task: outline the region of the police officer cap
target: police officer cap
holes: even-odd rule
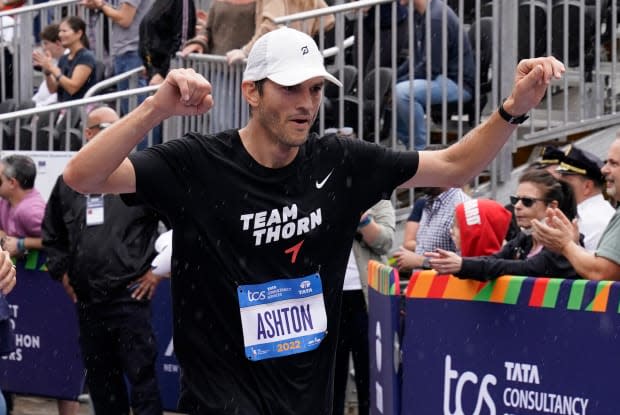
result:
[[[544,166],[554,164],[560,164],[564,157],[564,152],[556,147],[555,146],[547,145],[541,151],[540,155],[540,159],[535,162],[538,164]]]
[[[567,149],[562,161],[556,171],[562,174],[582,175],[600,184],[604,183],[604,177],[601,172],[603,161],[595,155],[587,151],[578,148],[571,145]]]

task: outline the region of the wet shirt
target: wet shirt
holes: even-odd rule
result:
[[[292,163],[283,168],[271,169],[261,166],[247,153],[236,130],[213,136],[192,135],[130,155],[136,174],[137,200],[153,207],[168,217],[173,228],[172,292],[173,299],[175,351],[183,369],[185,392],[181,395],[180,409],[193,413],[226,414],[330,414],[332,402],[332,375],[343,281],[348,257],[360,215],[380,199],[388,198],[394,188],[415,174],[418,163],[418,153],[399,153],[366,142],[340,139],[334,136],[310,137]],[[258,360],[248,358],[247,326],[240,321],[247,316],[248,301],[267,301],[270,295],[289,292],[284,280],[295,281],[295,298],[299,319],[295,321],[295,311],[269,308],[271,320],[280,319],[284,328],[303,325],[304,334],[310,332],[319,316],[304,311],[305,303],[298,292],[318,288],[317,277],[327,319],[326,329],[318,347],[305,352]],[[263,325],[257,324],[256,338],[273,335],[263,312]]]

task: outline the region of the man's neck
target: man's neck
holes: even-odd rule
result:
[[[293,162],[299,151],[299,147],[289,146],[279,142],[274,138],[270,136],[270,132],[265,129],[257,122],[253,122],[252,118],[245,127],[239,130],[239,134],[242,142],[246,150],[255,161],[261,165],[268,168],[281,168],[286,166]]]
[[[30,191],[31,190],[17,189],[16,189],[15,193],[10,195],[6,198],[11,206],[12,207],[14,207],[20,203],[27,195]]]

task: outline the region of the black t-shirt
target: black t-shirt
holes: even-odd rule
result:
[[[258,164],[245,150],[237,131],[233,130],[213,136],[191,135],[130,155],[136,174],[136,199],[151,206],[168,217],[173,229],[172,293],[173,301],[175,351],[183,370],[184,386],[179,409],[194,413],[223,414],[331,414],[334,357],[345,268],[360,215],[379,200],[388,198],[394,188],[414,175],[418,166],[418,152],[394,152],[386,148],[356,140],[311,136],[290,165],[277,169],[266,168]],[[316,350],[266,360],[250,361],[245,354],[237,289],[239,285],[265,283],[275,280],[304,277],[316,273],[320,274],[327,317],[327,334]]]
[[[68,55],[64,55],[59,59],[58,66],[64,76],[71,78],[75,67],[79,65],[84,65],[90,67],[92,70],[86,81],[76,93],[72,95],[61,86],[59,84],[57,92],[59,102],[63,102],[83,98],[85,94],[96,82],[95,69],[96,65],[96,61],[94,53],[88,49],[84,48],[77,51],[73,59],[69,59]]]

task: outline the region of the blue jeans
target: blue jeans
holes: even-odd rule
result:
[[[114,57],[114,75],[118,75],[143,65],[143,63],[137,51],[130,51]],[[121,91],[129,89],[129,80],[124,80],[118,83],[117,89]],[[126,115],[128,112],[128,99],[123,99],[121,103],[121,115]],[[138,87],[143,87],[147,86],[147,81],[145,77],[141,75],[138,81]],[[142,95],[138,97],[138,106],[146,97]]]
[[[414,146],[416,150],[423,150],[427,145],[425,113],[427,88],[430,88],[430,105],[442,103],[443,85],[446,87],[446,92],[447,102],[453,102],[459,100],[459,89],[457,83],[442,75],[439,75],[431,81],[424,79],[413,79],[414,110]],[[397,134],[399,141],[406,145],[409,145],[409,127],[410,83],[406,80],[396,84],[397,114]],[[467,91],[463,89],[463,102],[468,102],[471,98],[471,94]]]

